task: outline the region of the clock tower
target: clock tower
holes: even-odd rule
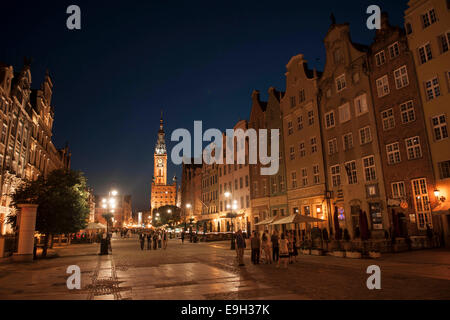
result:
[[[154,176],[156,185],[167,185],[167,153],[165,141],[165,134],[163,126],[163,120],[161,117],[160,124],[160,129],[158,133],[158,138],[157,143],[155,148],[154,159]]]
[[[176,186],[176,178],[174,178],[172,184],[167,183],[168,172],[167,167],[167,150],[165,140],[164,122],[161,114],[160,126],[154,153],[154,173],[151,186],[151,209],[152,217],[160,207],[171,205],[175,206],[176,204],[177,191]]]

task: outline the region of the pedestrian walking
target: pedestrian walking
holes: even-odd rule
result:
[[[241,228],[240,228],[236,234],[236,246],[238,265],[241,266],[245,266],[244,261],[244,251],[246,247],[245,239],[244,239]]]
[[[181,233],[181,239],[183,245],[184,243],[185,237],[185,233],[183,230]]]
[[[275,230],[271,238],[272,246],[272,259],[274,262],[278,262],[279,260],[279,239],[277,231]]]
[[[140,244],[142,252],[144,250],[145,242],[145,238],[144,234],[141,233],[139,236]]]
[[[280,258],[277,265],[277,269],[279,267],[281,262],[283,263],[285,269],[287,266],[289,259],[289,242],[284,233],[282,233],[281,238],[279,241],[279,248]]]
[[[251,241],[251,260],[253,264],[259,264],[260,259],[261,243],[258,232],[254,231],[250,241]]]

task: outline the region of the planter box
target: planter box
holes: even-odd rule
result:
[[[381,253],[380,252],[370,251],[369,254],[370,258],[377,259],[381,257]]]
[[[344,258],[345,256],[345,251],[334,251],[333,254],[336,258],[337,257]]]
[[[360,259],[362,258],[362,254],[359,252],[355,252],[347,251],[346,253],[346,257],[352,259]]]
[[[311,255],[318,256],[322,256],[323,254],[323,250],[321,249],[312,249],[311,251]]]
[[[311,250],[307,249],[303,249],[301,250],[303,255],[310,255],[311,254]]]

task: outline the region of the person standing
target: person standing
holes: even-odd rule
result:
[[[276,230],[275,230],[271,238],[272,246],[272,258],[273,262],[278,262],[279,260],[279,238]]]
[[[241,228],[240,228],[236,234],[236,245],[237,257],[239,266],[245,266],[244,261],[244,251],[246,247],[245,239],[244,239]]]
[[[185,233],[183,230],[181,233],[181,238],[182,244],[184,244],[185,234]]]
[[[158,234],[158,248],[161,249],[162,247],[162,240],[161,231],[159,231]]]

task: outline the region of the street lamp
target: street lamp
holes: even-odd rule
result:
[[[232,234],[231,239],[231,246],[230,244],[231,250],[235,250],[235,243],[234,228],[234,224],[233,220],[234,216],[233,210],[237,210],[237,200],[233,201],[233,205],[228,204],[227,207],[228,210],[232,209],[231,210],[230,219],[231,217],[231,230]],[[232,197],[232,194],[229,192],[225,192],[224,196],[227,198],[227,199]]]

